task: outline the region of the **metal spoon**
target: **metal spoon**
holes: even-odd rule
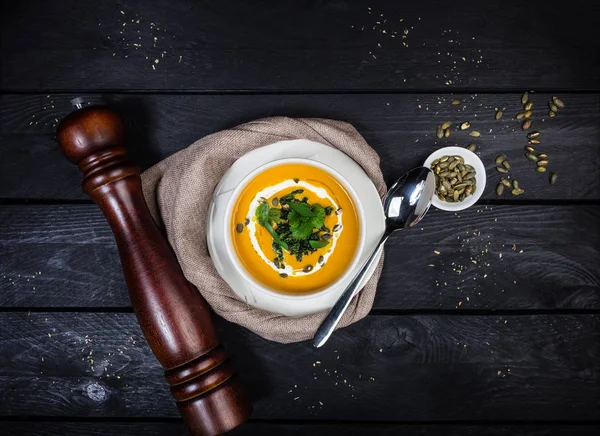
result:
[[[383,205],[386,218],[386,227],[383,235],[367,261],[351,283],[340,297],[317,331],[313,339],[314,347],[320,347],[327,341],[342,317],[355,293],[359,290],[362,281],[375,260],[380,248],[395,231],[416,225],[429,209],[434,191],[435,185],[435,178],[433,172],[425,167],[418,167],[409,171],[396,181],[389,190],[383,201]]]

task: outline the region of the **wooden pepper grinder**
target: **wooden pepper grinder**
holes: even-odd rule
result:
[[[71,162],[78,165],[84,176],[83,189],[103,211],[115,236],[132,304],[143,333],[156,357],[165,369],[165,375],[182,416],[192,435],[208,435],[224,433],[244,422],[251,413],[251,405],[216,334],[208,305],[194,286],[186,280],[174,253],[153,219],[142,194],[140,170],[127,156],[123,145],[123,125],[117,114],[107,108],[90,106],[82,109],[82,99],[76,99],[72,102],[78,109],[62,120],[57,130],[57,136],[61,149]]]

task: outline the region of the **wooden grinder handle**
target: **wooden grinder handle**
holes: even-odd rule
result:
[[[98,205],[108,220],[116,240],[132,304],[143,333],[156,357],[165,369],[165,375],[183,418],[192,435],[219,434],[232,429],[245,421],[251,413],[251,406],[218,339],[212,323],[209,307],[198,291],[185,277],[173,251],[151,216],[141,190],[140,169],[129,160],[123,147],[123,124],[115,113],[105,107],[87,107],[70,113],[58,126],[57,135],[61,149],[69,160],[78,165],[84,176],[83,189]]]

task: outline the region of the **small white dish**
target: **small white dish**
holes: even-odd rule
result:
[[[210,207],[207,229],[207,242],[210,255],[218,273],[228,284],[240,299],[257,308],[289,316],[300,316],[331,309],[376,246],[385,229],[385,218],[382,204],[378,192],[370,179],[358,164],[343,152],[328,146],[308,140],[290,140],[275,143],[252,151],[239,158],[225,174],[215,189]],[[364,231],[352,265],[338,281],[324,290],[308,295],[291,295],[274,292],[257,283],[245,269],[240,273],[241,265],[234,252],[226,243],[230,238],[229,220],[231,203],[239,191],[238,187],[254,176],[256,170],[289,159],[311,161],[314,165],[328,170],[343,184],[348,185],[357,209],[362,211],[363,218],[360,226]],[[362,284],[370,278],[378,262],[375,262]]]
[[[425,161],[424,166],[430,168],[433,161],[446,155],[451,156],[460,156],[464,159],[465,163],[474,166],[476,173],[476,190],[474,194],[467,197],[464,201],[455,203],[443,202],[435,193],[432,199],[432,205],[439,209],[447,211],[459,211],[469,208],[477,202],[481,196],[485,188],[486,182],[486,172],[482,161],[476,154],[470,151],[465,148],[452,146],[453,147],[445,147],[438,150],[431,154]]]

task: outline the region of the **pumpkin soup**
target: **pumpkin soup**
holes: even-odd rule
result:
[[[360,232],[358,213],[348,192],[331,174],[315,166],[304,164],[289,163],[269,168],[252,179],[242,191],[233,206],[231,229],[232,239],[236,254],[247,271],[258,281],[276,291],[292,294],[305,294],[322,290],[339,279],[352,263],[359,242]]]

